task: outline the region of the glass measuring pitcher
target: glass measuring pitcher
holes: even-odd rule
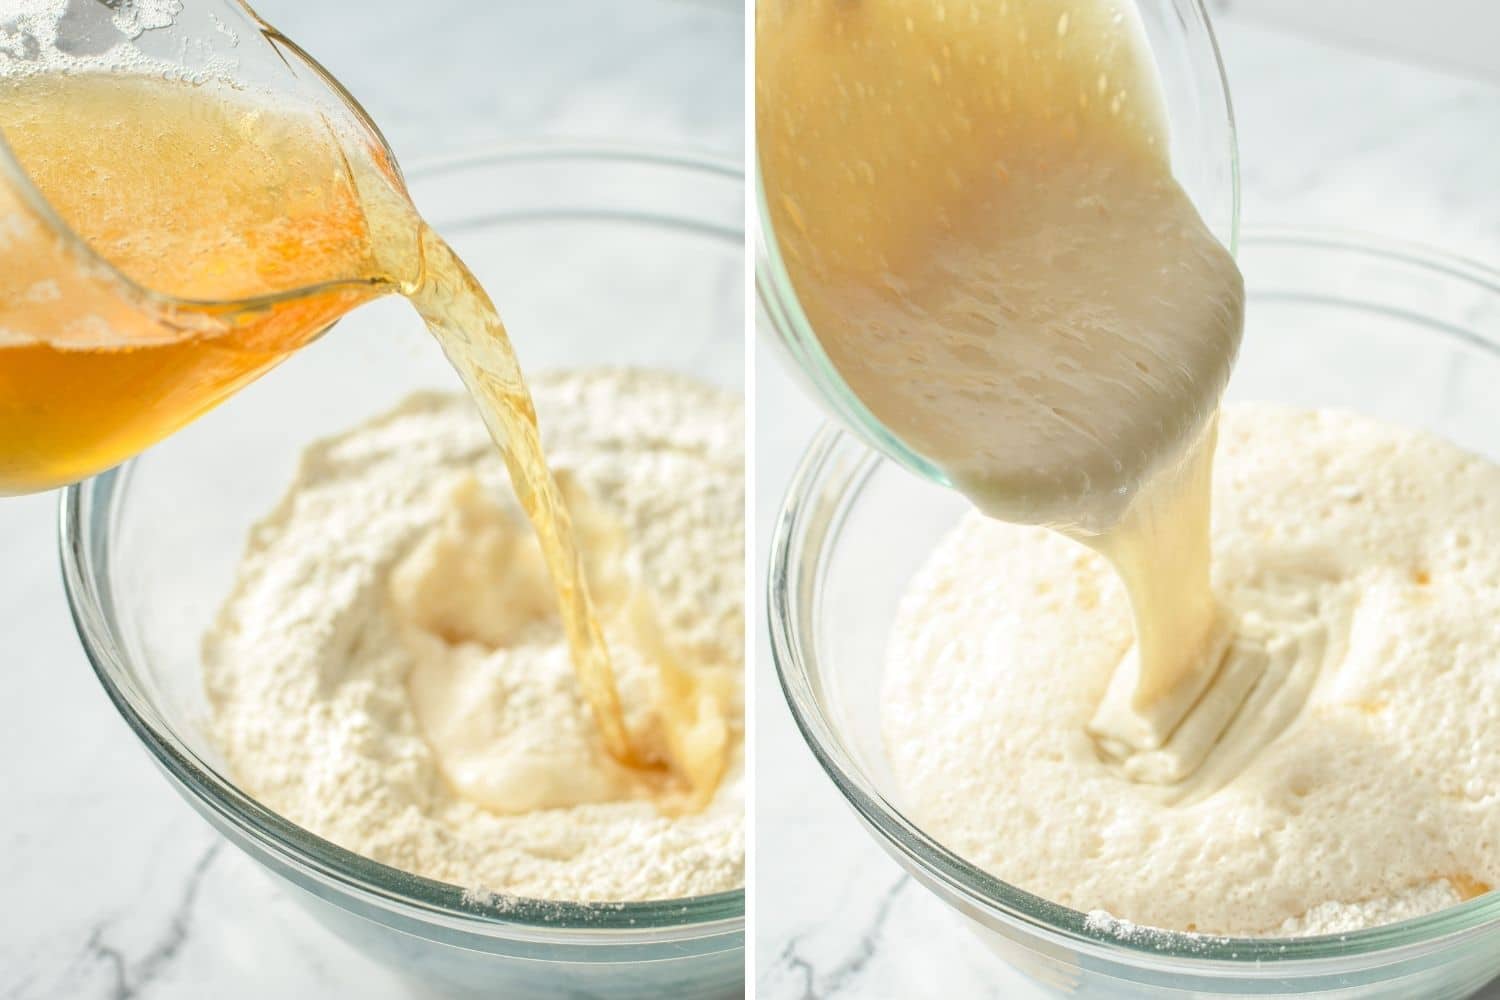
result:
[[[0,0],[0,495],[44,489],[86,477],[131,456],[208,410],[314,338],[354,306],[396,287],[400,279],[379,266],[360,206],[371,184],[404,199],[400,170],[378,130],[350,95],[309,56],[235,0],[144,0],[126,5],[99,0]],[[161,95],[191,92],[194,99],[161,101]]]
[[[1237,238],[1239,195],[1235,131],[1226,80],[1208,17],[1201,0],[1135,0],[1139,21],[1156,68],[1159,93],[1169,127],[1171,172],[1213,235],[1233,253]],[[761,170],[756,171],[757,212],[754,223],[757,324],[767,331],[792,372],[831,415],[866,444],[923,477],[953,487],[950,474],[881,423],[836,369],[799,301],[782,256]],[[955,12],[963,5],[948,5]]]

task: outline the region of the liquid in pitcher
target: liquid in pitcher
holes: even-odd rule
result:
[[[60,74],[5,81],[0,87],[0,132],[52,211],[112,268],[102,266],[29,205],[16,185],[0,185],[0,396],[0,494],[27,492],[67,483],[109,467],[178,429],[311,340],[341,314],[396,286],[397,278],[378,266],[345,137],[310,112],[271,112],[218,85],[192,86],[121,74]],[[390,187],[399,184],[389,167],[372,155],[361,168]]]
[[[724,770],[729,742],[725,705],[662,651],[661,713],[670,760],[643,754],[625,724],[612,670],[562,496],[545,460],[530,395],[498,312],[463,263],[416,214],[392,165],[371,142],[312,112],[283,110],[226,87],[123,74],[60,74],[7,81],[0,90],[0,131],[50,209],[27,203],[21,186],[0,184],[0,314],[0,493],[29,491],[72,481],[120,462],[195,418],[317,336],[339,316],[373,297],[394,291],[410,299],[469,388],[506,463],[513,486],[538,536],[556,592],[578,679],[607,752],[640,773],[644,792],[672,809],[706,805]],[[53,210],[89,250],[46,219]]]

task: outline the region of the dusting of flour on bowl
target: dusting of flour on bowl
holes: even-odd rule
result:
[[[730,704],[732,753],[728,771],[709,805],[696,813],[670,808],[649,781],[617,764],[604,749],[577,685],[539,548],[510,491],[500,459],[468,397],[424,393],[347,434],[311,445],[281,505],[252,530],[235,586],[204,642],[205,687],[213,710],[212,731],[234,781],[262,803],[319,836],[387,865],[486,894],[594,902],[678,898],[734,889],[743,884],[743,406],[739,397],[672,374],[631,369],[541,375],[531,385],[550,462],[569,503],[631,729],[649,745],[665,738],[656,711],[660,673],[651,658],[664,648]],[[644,600],[659,625],[644,637],[640,607]]]
[[[1282,681],[1272,694],[1296,699],[1287,728],[1226,760],[1208,758],[1216,779],[1201,797],[1185,799],[1132,780],[1103,761],[1085,729],[1132,637],[1129,610],[1119,581],[1099,556],[1058,534],[966,515],[908,586],[889,639],[882,712],[884,742],[908,812],[943,844],[1002,880],[1089,914],[1089,927],[1120,936],[1160,927],[1215,935],[1276,936],[1339,933],[1430,913],[1483,893],[1500,882],[1500,530],[1500,467],[1435,438],[1346,413],[1240,405],[1225,407],[1214,476],[1214,585],[1229,609],[1252,608],[1273,661],[1316,639],[1315,674],[1303,688]]]

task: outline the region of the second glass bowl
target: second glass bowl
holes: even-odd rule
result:
[[[910,579],[969,505],[959,494],[910,474],[839,429],[828,428],[813,441],[788,491],[771,540],[768,603],[773,654],[792,713],[818,760],[875,838],[918,881],[966,916],[986,944],[1056,995],[1136,998],[1264,995],[1443,1000],[1469,997],[1500,972],[1500,891],[1422,918],[1347,934],[1293,939],[1231,939],[1155,931],[1121,937],[1087,925],[1085,915],[1006,884],[949,851],[906,815],[880,736],[880,694],[888,624]],[[1500,275],[1474,264],[1364,238],[1316,231],[1268,230],[1247,232],[1239,256],[1249,295],[1246,336],[1228,397],[1357,411],[1391,423],[1431,431],[1473,452],[1500,460]]]

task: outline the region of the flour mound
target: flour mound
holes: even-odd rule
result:
[[[251,534],[235,588],[204,641],[205,686],[213,709],[212,732],[236,781],[259,801],[320,836],[385,864],[473,890],[556,900],[619,901],[688,897],[743,885],[743,410],[740,398],[664,372],[603,370],[543,375],[531,383],[549,458],[562,482],[624,541],[600,575],[601,614],[632,731],[653,732],[659,673],[636,649],[610,594],[625,571],[649,588],[664,636],[679,659],[729,693],[734,753],[714,800],[700,812],[678,816],[657,807],[604,753],[575,682],[562,631],[543,570],[493,445],[467,396],[419,395],[356,430],[310,446],[286,498]],[[507,588],[503,608],[475,591],[481,587]],[[580,541],[597,541],[585,522]]]
[[[1324,662],[1290,725],[1236,764],[1226,781],[1201,800],[1174,805],[1102,764],[1085,728],[1132,636],[1124,590],[1100,557],[1056,534],[967,515],[909,585],[890,637],[882,702],[885,744],[907,809],[936,839],[1001,879],[1081,911],[1107,913],[1128,924],[1223,935],[1273,936],[1339,932],[1423,914],[1487,891],[1500,876],[1500,467],[1432,437],[1349,414],[1254,405],[1226,407],[1215,468],[1213,534],[1215,587],[1227,600],[1270,579],[1350,596],[1337,604],[1338,655]]]

